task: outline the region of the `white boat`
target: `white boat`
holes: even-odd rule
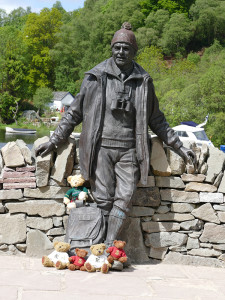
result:
[[[36,130],[30,129],[19,128],[15,128],[5,127],[5,130],[7,134],[35,134],[36,132]]]

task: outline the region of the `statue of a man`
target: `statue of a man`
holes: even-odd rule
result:
[[[116,32],[111,42],[112,57],[102,62],[86,73],[80,91],[51,137],[50,141],[39,146],[36,151],[37,155],[44,156],[57,146],[65,142],[75,127],[82,122],[82,132],[80,136],[80,167],[81,173],[86,180],[90,180],[92,193],[98,206],[103,212],[108,224],[105,243],[110,246],[119,233],[130,207],[132,197],[139,181],[146,185],[150,164],[149,159],[150,155],[148,127],[164,142],[171,147],[187,162],[191,159],[195,164],[195,155],[193,151],[185,148],[173,130],[169,127],[164,115],[159,109],[158,101],[154,91],[153,80],[145,70],[133,60],[138,49],[134,34],[129,23],[124,23],[121,29]]]

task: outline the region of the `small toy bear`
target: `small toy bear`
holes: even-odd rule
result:
[[[48,267],[56,267],[56,269],[64,269],[68,267],[69,263],[69,256],[67,253],[67,252],[70,248],[70,244],[62,242],[55,241],[53,245],[54,245],[55,251],[53,251],[50,255],[42,257],[42,262],[43,266]]]
[[[84,249],[82,249],[76,248],[75,250],[76,256],[73,256],[69,257],[69,261],[70,263],[68,267],[71,271],[77,270],[86,271],[85,266],[84,268],[84,263],[86,262],[85,258],[89,252]]]
[[[120,241],[114,240],[114,245],[116,246],[109,247],[106,251],[106,253],[110,253],[110,254],[107,258],[108,261],[111,265],[115,259],[123,263],[127,262],[127,257],[125,251],[122,249],[125,247],[126,243],[125,241]]]
[[[72,208],[76,208],[76,204],[75,201],[77,200],[81,200],[85,201],[88,197],[88,192],[87,188],[82,186],[84,184],[85,180],[82,176],[83,175],[76,175],[72,176],[68,176],[67,180],[70,184],[72,188],[68,190],[64,197],[64,204],[66,204],[69,211]]]
[[[102,243],[103,244],[98,244],[90,246],[91,254],[84,265],[84,266],[88,272],[91,272],[100,271],[105,274],[108,273],[109,267],[111,267],[111,264],[108,263],[107,257],[104,252],[106,247],[106,245]]]

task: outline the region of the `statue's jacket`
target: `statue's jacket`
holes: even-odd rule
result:
[[[80,91],[76,96],[74,100],[50,139],[51,142],[56,146],[66,141],[69,136],[72,132],[75,126],[82,122],[82,132],[80,136],[79,146],[80,158],[80,165],[81,173],[87,181],[91,175],[92,167],[97,143],[100,139],[103,126],[106,97],[107,72],[108,64],[112,63],[112,58],[104,61],[86,73]],[[158,99],[155,94],[153,80],[145,70],[134,61],[134,66],[140,75],[137,79],[138,83],[136,86],[135,98],[136,116],[136,126],[135,130],[136,138],[136,148],[137,158],[140,166],[141,180],[141,184],[146,184],[150,165],[150,140],[148,132],[148,126],[150,126],[151,130],[163,141],[169,146],[176,150],[182,146],[182,143],[166,121],[164,114],[159,109]]]

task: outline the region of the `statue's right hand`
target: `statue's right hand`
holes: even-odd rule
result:
[[[46,156],[49,153],[55,149],[55,145],[49,141],[49,142],[44,143],[38,146],[35,150],[35,155],[38,156],[40,155],[42,157]]]

